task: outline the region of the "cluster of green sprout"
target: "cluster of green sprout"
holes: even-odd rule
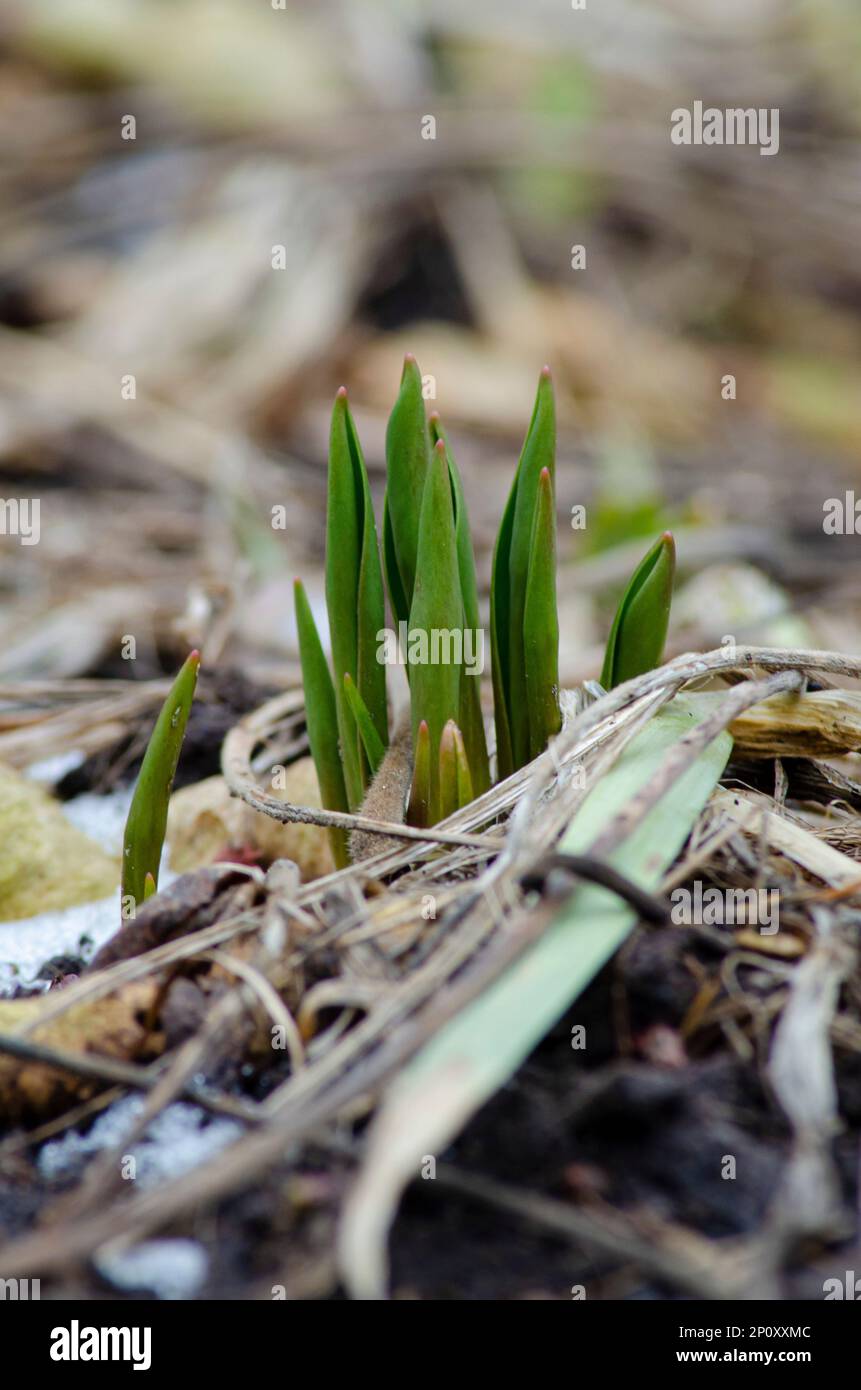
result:
[[[333,658],[331,671],[302,585],[296,581],[296,609],[309,741],[325,809],[357,813],[389,744],[389,724],[385,666],[379,659],[380,634],[385,624],[385,594],[400,632],[477,632],[480,627],[474,556],[464,493],[449,441],[437,413],[426,416],[420,370],[408,355],[386,433],[386,483],[380,547],[361,447],[343,388],[336,395],[330,435],[326,537],[326,596]],[[561,725],[558,664],[559,633],[556,595],[555,410],[550,371],[540,374],[535,405],[495,545],[490,594],[490,627],[497,775],[500,781],[538,756]],[[407,660],[412,744],[412,779],[405,810],[408,824],[432,826],[489,789],[491,778],[478,676],[460,663]],[[659,663],[667,631],[674,565],[673,539],[665,533],[645,557],[627,587],[612,627],[602,678],[607,689]],[[335,831],[332,844],[339,865],[349,860],[344,832]]]
[[[399,632],[412,635],[481,633],[474,555],[464,494],[452,450],[438,414],[426,415],[420,370],[408,355],[386,433],[386,485],[380,546],[362,450],[343,387],[335,397],[329,443],[325,577],[331,648],[330,668],[303,585],[295,581],[295,603],[309,742],[325,810],[358,813],[390,743],[386,664],[380,655],[381,637],[386,631],[386,595]],[[500,781],[539,755],[561,727],[558,663],[559,632],[556,593],[555,412],[551,374],[546,367],[540,375],[534,409],[496,540],[490,592],[490,629],[497,777]],[[492,784],[478,672],[461,661],[405,660],[409,688],[412,776],[404,813],[409,825],[430,827],[481,795]],[[159,716],[146,753],[126,825],[122,893],[132,907],[156,890],[169,796],[196,683],[199,657],[194,651],[183,666]],[[602,684],[607,690],[659,664],[666,638],[674,572],[672,535],[664,533],[641,561],[626,588],[613,621],[602,671]],[[349,863],[348,841],[343,829],[330,830],[336,865]]]
[[[121,883],[121,905],[123,918],[132,917],[137,906],[156,892],[168,813],[169,799],[195,691],[201,656],[194,649],[182,666],[163,705],[149,740],[136,785],[125,826]]]

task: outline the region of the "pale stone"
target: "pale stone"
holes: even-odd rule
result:
[[[277,859],[289,859],[296,863],[305,882],[334,870],[327,830],[314,825],[281,822],[254,810],[239,798],[232,798],[223,777],[215,776],[174,793],[170,802],[167,832],[170,868],[181,873],[230,857],[230,852],[253,851],[265,865]],[[320,799],[316,773],[311,758],[304,758],[286,768],[283,788],[264,788],[276,799],[319,809]]]
[[[0,921],[16,920],[104,898],[116,889],[120,876],[120,862],[67,820],[60,805],[40,787],[11,768],[0,766]]]

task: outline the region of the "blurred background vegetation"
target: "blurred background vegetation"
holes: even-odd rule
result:
[[[544,361],[554,369],[560,420],[558,481],[562,674],[568,682],[596,675],[617,589],[656,532],[669,524],[677,532],[681,581],[669,650],[714,645],[723,636],[856,649],[861,645],[858,538],[823,535],[823,503],[857,485],[861,452],[861,8],[852,0],[596,0],[577,11],[565,0],[315,0],[29,0],[4,0],[0,8],[0,495],[41,498],[41,543],[30,548],[0,536],[0,678],[154,674],[174,666],[188,645],[272,685],[298,679],[290,584],[301,573],[321,615],[326,436],[333,392],[346,383],[380,500],[384,430],[405,350],[415,351],[462,468],[485,587],[492,544]],[[756,148],[672,145],[669,113],[691,103],[780,109],[780,153],[763,159]],[[119,659],[120,637],[137,635],[137,663]],[[571,507],[586,506],[586,529],[571,526]],[[286,508],[286,529],[272,528],[275,507]],[[736,377],[735,400],[721,392],[727,374]]]

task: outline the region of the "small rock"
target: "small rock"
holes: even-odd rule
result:
[[[0,921],[18,920],[105,898],[118,886],[120,871],[119,859],[107,854],[100,846],[69,822],[59,805],[40,787],[10,768],[0,765]]]
[[[175,792],[170,803],[167,832],[171,869],[183,872],[229,858],[232,849],[240,862],[246,862],[249,849],[255,850],[263,865],[279,859],[291,859],[299,868],[304,882],[322,876],[334,869],[327,830],[315,825],[281,822],[253,809],[240,799],[231,797],[224,779],[217,776]],[[287,766],[284,787],[271,792],[280,800],[315,808],[320,808],[319,790],[313,762],[309,757]]]

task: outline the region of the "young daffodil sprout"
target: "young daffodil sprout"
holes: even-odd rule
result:
[[[386,436],[387,485],[383,511],[383,551],[386,579],[392,611],[398,623],[408,621],[413,597],[417,565],[420,506],[430,460],[431,444],[423,397],[421,374],[412,353],[405,358],[399,394],[388,421]]]
[[[641,561],[628,584],[617,609],[606,648],[601,684],[608,690],[657,666],[662,658],[668,627],[675,568],[675,548],[672,533],[665,532]]]
[[[364,459],[343,387],[336,395],[330,434],[326,536],[326,593],[333,656],[335,701],[346,792],[350,811],[358,811],[372,774],[353,709],[345,689],[344,678],[349,673],[384,747],[389,743],[385,667],[377,660],[378,635],[385,622],[384,590],[376,529]]]
[[[134,909],[156,891],[167,820],[169,800],[195,690],[200,661],[197,650],[191,652],[178,674],[158,717],[144,756],[125,826],[122,868],[122,892],[124,915],[128,901]]]
[[[504,778],[531,760],[561,727],[558,694],[558,627],[555,579],[555,410],[550,370],[545,367],[540,376],[534,410],[496,542],[491,583],[491,628],[494,700],[499,778]]]
[[[407,808],[406,821],[410,826],[425,827],[431,824],[430,811],[430,741],[427,721],[422,720],[419,724],[414,743],[413,773]]]
[[[410,644],[415,633],[416,651],[436,636],[459,645],[460,659],[451,660],[447,650],[442,661],[408,661],[406,669],[410,684],[413,740],[417,744],[419,723],[427,722],[431,760],[428,814],[434,815],[439,805],[439,751],[443,728],[450,718],[460,727],[475,795],[490,787],[490,772],[480,698],[480,675],[462,658],[466,644],[472,652],[483,630],[480,626],[474,556],[466,504],[458,470],[438,414],[426,419],[421,374],[413,355],[406,356],[399,394],[388,423],[386,439],[387,486],[384,507],[383,538],[384,567],[392,612]]]
[[[331,675],[304,588],[297,578],[294,587],[295,610],[305,697],[306,723],[311,753],[315,766],[323,805],[330,810],[347,813],[349,808],[339,744],[339,729],[334,688]],[[345,867],[349,861],[346,833],[342,829],[333,828],[328,831],[336,867]]]
[[[443,732],[450,721],[456,723],[461,717],[461,708],[468,709],[469,683],[476,687],[478,678],[467,673],[462,663],[444,659],[434,663],[431,642],[435,635],[446,642],[463,639],[466,623],[459,570],[453,489],[445,444],[441,439],[435,445],[425,481],[419,524],[416,576],[407,637],[413,645],[413,634],[417,634],[416,650],[427,644],[429,660],[416,662],[409,675],[414,745],[422,722],[428,727],[430,759],[429,825],[441,819],[443,802],[440,755]],[[480,755],[487,762],[482,732]]]
[[[463,612],[462,621],[464,634],[484,634],[480,624],[474,553],[467,509],[460,477],[439,414],[434,411],[429,420],[431,438],[437,450],[444,448],[450,477],[454,514],[455,546]],[[480,795],[490,787],[490,772],[480,695],[480,679],[468,673],[461,681],[459,715],[466,755],[475,796]]]

